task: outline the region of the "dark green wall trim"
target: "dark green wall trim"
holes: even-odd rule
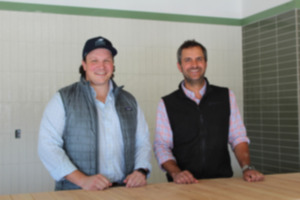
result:
[[[62,14],[73,15],[96,16],[106,17],[121,18],[139,19],[148,20],[152,20],[167,21],[180,22],[208,24],[230,25],[235,26],[243,26],[254,22],[260,20],[291,10],[296,8],[300,8],[300,0],[294,0],[287,3],[251,16],[247,17],[243,19],[225,18],[212,17],[198,16],[187,15],[171,14],[148,12],[128,11],[107,9],[75,7],[67,6],[48,5],[10,2],[0,1],[0,10],[20,11],[29,12],[38,12],[47,13]]]
[[[107,9],[77,7],[63,6],[36,4],[4,2],[0,2],[0,10],[22,11],[29,12],[39,12],[61,14],[77,15],[92,16],[100,16],[105,17],[124,18],[139,19],[150,20],[170,21],[181,22],[196,23],[215,24],[220,24],[227,25],[240,26],[240,20],[238,19],[224,18],[210,17],[194,16],[190,15],[168,14],[149,12],[127,11]]]

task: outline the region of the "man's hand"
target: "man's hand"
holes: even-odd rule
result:
[[[134,172],[129,175],[128,175],[124,181],[124,182],[128,188],[137,187],[143,186],[147,184],[146,177],[144,174],[138,171],[134,171]]]
[[[244,166],[249,166],[250,160],[249,150],[248,143],[246,142],[242,142],[235,146],[234,152],[239,163],[241,167]],[[261,181],[264,179],[264,175],[257,171],[257,170],[252,169],[248,169],[244,171],[243,172],[243,177],[245,181],[252,182]]]
[[[245,181],[252,182],[260,181],[264,180],[264,175],[262,174],[256,170],[245,170],[243,173],[243,177]]]
[[[100,174],[92,175],[93,176],[88,176],[84,174],[78,170],[75,170],[70,174],[65,177],[66,179],[82,188],[82,189],[87,190],[103,190],[113,185],[112,184],[105,176],[104,176]]]
[[[87,190],[103,190],[113,185],[112,184],[105,176],[104,176],[100,174],[96,174],[98,175],[88,176],[84,179],[83,180],[81,184],[82,189]]]
[[[168,160],[162,164],[162,166],[168,173],[173,179],[174,183],[181,184],[185,184],[198,183],[198,180],[187,170],[181,171],[181,170],[178,166],[175,160]]]
[[[194,178],[194,176],[187,170],[184,171],[173,173],[171,175],[173,178],[174,183],[181,184],[187,184],[198,183],[198,180]]]

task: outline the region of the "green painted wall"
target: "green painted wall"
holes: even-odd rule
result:
[[[243,41],[243,61],[244,103],[244,121],[251,141],[250,148],[252,163],[261,171],[266,174],[275,173],[295,172],[300,170],[299,137],[299,73],[299,30],[300,26],[298,22],[300,19],[299,10],[293,10],[265,19],[242,27]]]

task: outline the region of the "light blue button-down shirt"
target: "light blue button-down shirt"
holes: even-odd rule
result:
[[[110,82],[110,89],[107,97],[105,103],[101,102],[96,99],[96,94],[92,87],[91,89],[94,95],[96,104],[99,121],[99,172],[106,177],[112,182],[119,182],[124,178],[124,167],[123,140],[118,116],[114,104],[115,100],[112,90],[113,89],[112,82]],[[65,123],[65,112],[62,100],[60,94],[56,93],[47,106],[44,112],[40,127],[38,150],[40,158],[43,163],[50,173],[53,178],[58,181],[62,179],[67,175],[77,169],[67,156],[62,148],[63,144],[62,134],[63,134]],[[151,147],[149,139],[149,130],[143,112],[138,105],[137,119],[138,121],[136,135],[136,144],[135,169],[140,168],[146,168],[151,170],[151,166],[150,162],[151,156]]]

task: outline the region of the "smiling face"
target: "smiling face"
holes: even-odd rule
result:
[[[88,53],[86,57],[86,61],[82,61],[82,66],[86,73],[86,80],[90,82],[92,87],[101,86],[105,85],[108,86],[109,81],[112,76],[114,69],[114,61],[111,53],[109,50],[102,48],[98,48]]]
[[[181,63],[177,63],[177,66],[179,70],[183,75],[185,80],[185,83],[192,86],[195,85],[203,85],[204,83],[204,77],[207,65],[207,63],[205,59],[204,54],[201,48],[197,46],[193,46],[195,47],[191,47],[182,49],[181,56]]]

